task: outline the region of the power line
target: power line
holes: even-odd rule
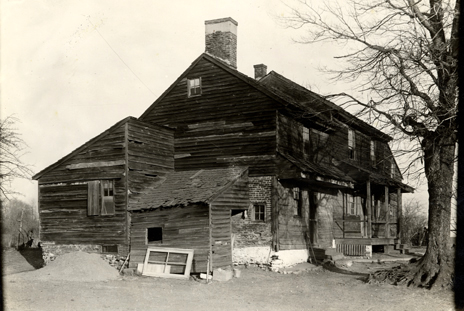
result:
[[[95,25],[90,21],[90,18],[88,18],[88,20],[93,27],[100,36],[108,46],[115,54],[121,61],[130,71],[154,96],[156,96],[152,91],[138,76],[127,64],[115,50],[103,36],[99,31]]]

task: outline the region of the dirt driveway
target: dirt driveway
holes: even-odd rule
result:
[[[32,271],[3,276],[5,310],[14,311],[39,310],[125,310],[300,310],[373,310],[422,310],[446,311],[453,310],[453,297],[451,292],[432,293],[426,290],[404,288],[387,285],[369,285],[360,280],[360,276],[343,274],[326,271],[307,271],[296,274],[284,274],[266,271],[254,267],[247,269],[243,267],[241,277],[223,283],[215,282],[208,284],[193,280],[177,280],[130,276],[122,277],[116,280],[101,282],[53,281],[30,282]]]

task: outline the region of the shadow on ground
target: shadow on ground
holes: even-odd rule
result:
[[[369,278],[369,273],[361,273],[342,269],[336,266],[331,263],[324,263],[323,266],[324,269],[329,271],[337,273],[342,274],[348,275],[355,276],[357,280],[363,281],[366,282]]]
[[[42,250],[40,247],[36,248],[31,248],[27,247],[25,248],[21,248],[18,250],[22,257],[32,266],[36,269],[42,268],[44,265],[44,261],[42,255]]]

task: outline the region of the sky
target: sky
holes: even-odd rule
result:
[[[343,53],[343,46],[328,43],[300,44],[295,42],[302,33],[282,26],[277,17],[287,16],[288,8],[278,0],[192,1],[183,0],[171,1],[149,0],[138,1],[104,0],[57,1],[53,0],[0,0],[0,82],[0,117],[14,116],[20,120],[16,127],[30,150],[21,160],[31,165],[34,173],[39,172],[127,116],[139,117],[180,75],[204,50],[204,20],[231,17],[238,22],[238,70],[253,78],[253,65],[264,63],[267,67],[308,88],[322,95],[344,91],[349,93],[353,90],[350,85],[331,82],[326,74],[319,72],[319,68],[335,62],[334,56]],[[37,181],[18,180],[11,186],[23,195],[21,199],[34,204],[37,200]],[[418,187],[414,195],[405,195],[404,200],[417,199],[426,207],[428,195],[425,187],[411,182],[412,187]]]

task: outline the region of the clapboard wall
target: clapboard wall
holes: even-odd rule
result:
[[[120,253],[128,252],[129,236],[127,206],[129,194],[140,192],[143,186],[174,168],[173,153],[174,149],[173,140],[173,131],[163,127],[141,122],[134,118],[129,117],[117,123],[109,129],[78,148],[62,159],[33,177],[39,181],[39,199],[40,233],[42,240],[63,244],[117,245]],[[88,182],[97,180],[114,180],[114,196],[115,210],[113,215],[88,215]]]
[[[192,204],[185,207],[174,207],[144,211],[132,212],[131,221],[131,244],[130,267],[136,267],[138,263],[143,263],[147,248],[151,246],[156,247],[185,248],[194,250],[194,254],[191,272],[205,272],[206,270],[208,255],[210,251],[209,208],[208,204]],[[147,229],[154,227],[162,227],[162,243],[149,244],[147,240]]]
[[[125,245],[127,241],[127,233],[125,225],[126,218],[125,171],[125,123],[121,123],[114,126],[94,140],[80,147],[68,157],[61,160],[53,167],[38,178],[39,184],[39,199],[40,233],[41,241],[52,241],[58,244],[78,244]],[[87,216],[88,181],[108,179],[114,180],[114,194],[115,210],[114,215],[96,216]]]
[[[232,165],[249,166],[250,176],[270,174],[274,173],[274,161],[276,146],[275,119],[275,106],[273,100],[249,84],[230,73],[230,69],[226,69],[219,65],[209,57],[203,56],[162,96],[139,118],[143,121],[175,128],[175,170],[185,170],[224,167]],[[187,79],[201,77],[202,92],[201,96],[188,97],[187,90]]]

